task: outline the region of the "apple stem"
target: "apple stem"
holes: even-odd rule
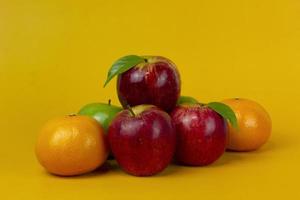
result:
[[[108,105],[111,105],[111,99],[108,100]]]
[[[206,105],[207,104],[201,103],[197,103],[198,105],[202,107]]]
[[[148,60],[145,58],[144,59],[144,60],[147,64]]]
[[[131,107],[128,103],[126,106],[129,111],[131,114],[131,115],[135,117],[136,116]]]

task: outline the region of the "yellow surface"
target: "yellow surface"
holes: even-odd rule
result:
[[[299,199],[300,159],[300,125],[299,121],[300,103],[300,0],[295,0],[201,1],[123,0],[92,1],[30,0],[25,1],[9,0],[1,0],[0,5],[0,135],[0,195],[1,199],[116,199],[227,199]],[[84,104],[97,101],[106,102],[110,97],[116,105],[115,79],[106,89],[102,88],[107,69],[114,60],[126,54],[162,55],[171,59],[178,65],[182,79],[182,94],[193,96],[204,102],[232,97],[243,97],[259,101],[269,112],[273,121],[273,132],[270,140],[261,150],[250,153],[227,153],[213,165],[200,168],[195,168],[171,166],[163,173],[155,177],[139,178],[128,175],[119,170],[116,166],[104,173],[98,172],[84,176],[71,178],[60,178],[46,174],[37,162],[33,151],[39,129],[45,121],[51,118],[75,112]]]

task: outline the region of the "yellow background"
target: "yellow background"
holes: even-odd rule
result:
[[[32,0],[23,1],[11,0],[0,0],[0,140],[0,199],[113,199],[118,197],[124,199],[291,199],[300,198],[299,182],[300,176],[300,125],[299,121],[300,103],[300,0],[258,0],[238,1],[230,0],[222,1],[186,0],[182,1],[142,0],[72,1],[50,0],[46,1]],[[105,102],[111,97],[113,104],[118,104],[115,88],[115,80],[104,90],[102,86],[108,69],[114,60],[126,54],[151,55],[163,55],[174,61],[180,70],[182,81],[182,94],[196,97],[203,102],[219,100],[230,97],[243,97],[259,101],[269,112],[273,121],[273,132],[269,142],[260,150],[250,153],[227,153],[219,160],[211,166],[196,168],[172,166],[157,176],[146,178],[139,178],[127,175],[115,167],[105,173],[96,172],[88,175],[71,178],[60,178],[46,174],[37,162],[33,151],[38,131],[44,122],[53,117],[76,112],[83,105],[90,102]]]

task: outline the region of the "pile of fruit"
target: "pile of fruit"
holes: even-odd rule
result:
[[[198,166],[204,166],[213,163],[224,153],[226,149],[236,151],[251,151],[257,149],[265,143],[271,134],[271,119],[263,107],[253,101],[239,98],[229,99],[222,102],[201,103],[194,98],[186,96],[180,96],[181,86],[180,75],[174,63],[164,57],[156,56],[141,56],[129,55],[121,58],[114,63],[110,69],[104,87],[113,77],[117,76],[117,93],[123,108],[103,103],[95,103],[86,105],[75,115],[64,116],[48,121],[41,130],[36,147],[36,156],[43,167],[50,173],[63,176],[78,175],[93,171],[102,165],[108,158],[115,159],[121,168],[129,174],[137,176],[149,176],[154,175],[162,171],[172,162],[179,165]]]

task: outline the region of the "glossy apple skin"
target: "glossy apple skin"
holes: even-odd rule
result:
[[[116,114],[122,110],[122,108],[117,106],[112,105],[103,103],[90,103],[92,104],[88,104],[81,108],[79,112],[77,113],[80,115],[84,115],[89,116],[97,120],[105,130],[105,133],[107,133],[108,127],[112,120],[116,115]]]
[[[114,156],[118,163],[124,171],[132,175],[139,176],[150,176],[158,173],[165,169],[171,161],[175,152],[176,140],[176,133],[170,117],[167,113],[155,107],[152,107],[135,116],[134,116],[127,110],[120,112],[112,122],[109,128],[108,138],[110,146]]]
[[[180,95],[181,84],[180,77],[179,73],[174,63],[167,59],[162,57],[154,56],[153,57],[149,56],[150,57],[144,57],[147,61],[139,64],[118,76],[117,85],[117,89],[119,100],[125,109],[127,104],[133,106],[143,104],[150,104],[155,105],[163,110],[168,112],[172,110],[176,105],[176,103]]]
[[[220,157],[225,151],[226,143],[227,126],[223,117],[211,109],[205,106],[187,104],[177,106],[171,114],[171,117],[176,128],[177,137],[177,141],[176,158],[177,162],[184,165],[197,166],[202,166],[207,165],[212,163]]]

